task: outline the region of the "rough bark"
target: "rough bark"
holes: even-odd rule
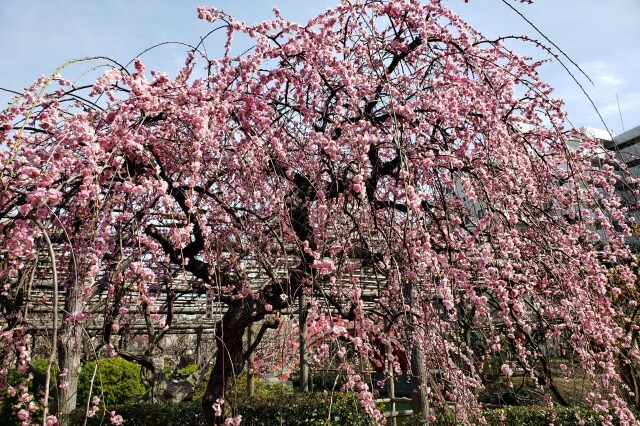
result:
[[[637,367],[629,358],[620,360],[620,373],[623,381],[629,388],[629,392],[626,392],[626,396],[628,403],[632,405],[635,409],[640,409],[640,379]]]
[[[640,409],[640,369],[637,360],[633,357],[632,352],[638,350],[638,336],[636,331],[632,331],[630,326],[628,326],[632,340],[632,346],[628,349],[622,350],[618,357],[618,367],[623,383],[629,388],[625,395],[627,402],[637,410]],[[637,313],[637,309],[633,316],[634,320]]]
[[[56,406],[60,425],[64,425],[68,424],[68,414],[76,408],[77,400],[77,393],[79,374],[81,366],[81,358],[82,352],[80,331],[70,326],[71,330],[64,333],[60,340],[59,355],[59,364],[61,371],[67,371],[66,376],[59,380],[58,391],[56,401]]]
[[[429,402],[425,390],[425,382],[428,372],[424,363],[424,354],[422,349],[419,344],[413,345],[411,356],[412,405],[413,413],[421,415],[425,418],[429,415]]]
[[[425,391],[426,383],[428,373],[425,363],[425,357],[422,345],[425,339],[417,338],[420,329],[420,325],[415,317],[411,317],[413,332],[417,334],[414,337],[414,343],[411,350],[411,359],[410,363],[411,371],[412,397],[412,408],[414,414],[421,415],[426,419],[429,413],[429,401]],[[409,306],[416,306],[418,302],[415,292],[414,285],[410,282],[407,286],[407,299]]]

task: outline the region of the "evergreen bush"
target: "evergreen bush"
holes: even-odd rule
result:
[[[140,366],[125,360],[119,357],[102,358],[97,361],[93,361],[84,365],[79,377],[78,388],[78,405],[83,407],[91,396],[98,396],[103,403],[108,407],[116,407],[121,405],[139,401],[145,393],[145,388],[140,379]],[[89,391],[96,366],[97,368],[91,394],[89,396]]]

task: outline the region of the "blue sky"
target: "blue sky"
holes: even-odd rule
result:
[[[147,0],[104,0],[100,1],[44,0],[15,1],[0,0],[0,87],[19,90],[27,86],[40,74],[49,74],[69,59],[90,56],[107,56],[125,63],[149,46],[166,41],[178,41],[196,44],[213,26],[196,18],[196,5],[208,5],[223,9],[249,23],[271,18],[273,5],[278,7],[286,19],[303,21],[325,9],[336,5],[339,0]],[[593,85],[574,68],[570,68],[593,99],[610,129],[618,133],[623,130],[618,109],[617,94],[626,130],[640,125],[640,10],[640,0],[535,0],[533,5],[521,5],[514,1],[510,1],[586,71],[593,81]],[[513,34],[527,34],[536,37],[535,31],[499,0],[444,0],[446,4],[488,37]],[[557,64],[545,66],[541,75],[556,89],[556,96],[565,99],[570,120],[576,126],[603,127],[591,104],[564,69]],[[185,47],[163,46],[142,57],[148,67],[174,74],[184,60]],[[92,66],[82,62],[67,69],[62,73],[73,80]],[[11,96],[0,91],[0,105],[4,106]],[[517,45],[515,49],[531,54],[529,47]]]

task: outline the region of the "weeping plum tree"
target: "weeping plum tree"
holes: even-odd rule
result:
[[[26,298],[33,263],[48,256],[69,296],[78,302],[73,319],[82,326],[90,297],[102,284],[111,304],[105,323],[104,340],[110,344],[112,327],[124,315],[143,315],[159,329],[167,322],[156,314],[153,287],[168,280],[188,279],[193,290],[227,307],[215,330],[218,352],[202,403],[210,425],[234,414],[224,402],[253,347],[243,347],[243,334],[252,323],[275,318],[304,292],[307,323],[349,343],[353,352],[378,364],[397,361],[393,351],[385,353],[379,347],[392,342],[409,356],[415,390],[414,407],[429,416],[449,402],[463,422],[479,410],[476,395],[483,384],[483,360],[508,352],[501,370],[508,378],[516,367],[526,372],[551,402],[565,402],[554,382],[549,356],[555,351],[579,363],[592,383],[589,400],[608,423],[612,411],[623,425],[635,421],[624,400],[627,389],[616,367],[621,354],[637,362],[632,336],[625,328],[625,312],[612,302],[620,288],[634,288],[633,260],[623,238],[631,233],[615,189],[626,173],[591,140],[565,130],[561,103],[537,74],[539,64],[515,54],[497,41],[488,41],[438,1],[346,1],[302,25],[282,19],[276,9],[274,19],[251,27],[218,10],[200,7],[198,16],[227,31],[223,54],[211,59],[194,47],[176,78],[146,69],[139,59],[132,70],[114,67],[84,92],[59,76],[40,80],[0,115],[1,155],[0,238],[4,371],[15,358],[23,368],[29,357],[30,320],[24,306],[50,302]],[[341,369],[371,416],[382,423],[368,385],[344,356]],[[231,46],[234,35],[250,40],[253,48],[237,55]],[[26,418],[39,406],[24,398],[19,414]],[[362,277],[378,277],[374,293],[365,291]],[[256,268],[264,279],[259,287],[246,273]],[[352,332],[333,320],[338,316],[353,324]],[[320,361],[329,354],[323,345],[315,355]],[[61,327],[58,339],[63,347],[68,331]],[[568,140],[580,140],[577,149],[569,149]]]

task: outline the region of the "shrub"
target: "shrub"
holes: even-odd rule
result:
[[[347,381],[346,376],[337,372],[335,369],[322,370],[322,369],[312,370],[309,378],[311,390],[323,391],[321,390],[334,391],[340,389]],[[300,372],[298,368],[293,373],[290,378],[293,385],[296,389],[300,387]],[[360,375],[365,375],[361,371]]]
[[[35,359],[30,362],[30,368],[33,378],[29,384],[28,393],[35,399],[44,395],[44,390],[47,367],[49,363],[49,359]],[[15,406],[18,402],[18,395],[12,396],[5,394],[0,397],[0,425],[7,426],[19,425],[20,423],[15,414]],[[19,372],[15,369],[9,369],[6,378],[8,385],[17,388],[24,379],[25,381],[25,375]],[[53,398],[53,393],[57,383],[58,375],[58,366],[54,363],[51,370],[51,376],[50,389],[51,391],[50,398]],[[37,413],[32,415],[32,420],[37,424],[41,416]]]
[[[179,369],[177,371],[176,377],[179,378],[184,379],[186,378],[197,371],[199,367],[198,364],[193,363],[195,364],[190,364]]]
[[[99,396],[107,407],[114,407],[140,400],[143,396],[145,392],[145,388],[140,379],[140,366],[136,364],[129,362],[119,357],[104,358],[88,363],[83,367],[79,377],[78,390],[78,404],[83,406],[90,396],[89,393],[92,378],[97,364],[97,370],[94,382],[91,396]]]

